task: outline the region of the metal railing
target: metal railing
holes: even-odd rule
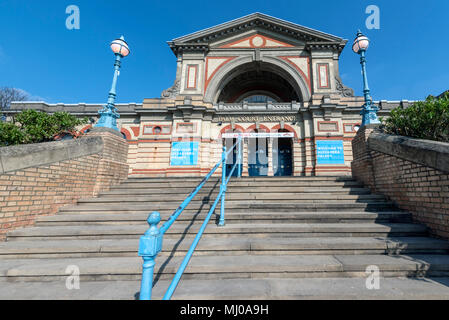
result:
[[[155,260],[157,256],[162,249],[163,237],[165,233],[175,221],[218,168],[222,165],[222,173],[220,190],[201,227],[194,239],[188,251],[165,294],[162,300],[169,300],[175,291],[184,272],[212,216],[219,201],[221,200],[220,216],[218,226],[225,226],[225,195],[228,183],[236,169],[238,170],[237,176],[241,178],[242,170],[242,139],[240,136],[229,151],[224,146],[221,159],[212,169],[174,212],[166,222],[159,228],[157,226],[161,219],[159,212],[152,212],[149,216],[147,220],[150,227],[140,239],[139,246],[138,255],[143,258],[142,275],[140,295],[140,300],[151,300],[153,283]],[[238,148],[237,158],[228,175],[226,173],[226,164],[228,156],[233,152],[235,148]]]

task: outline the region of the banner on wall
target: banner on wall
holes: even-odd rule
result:
[[[222,134],[222,138],[236,138],[240,137],[245,138],[292,138],[294,137],[294,133],[290,132],[277,132],[275,133],[224,133]]]
[[[173,166],[198,165],[198,142],[172,142],[171,153],[171,161],[170,165]]]
[[[317,164],[344,164],[344,157],[343,140],[316,140],[317,156]]]

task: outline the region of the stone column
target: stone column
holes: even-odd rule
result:
[[[315,145],[314,147],[315,142],[313,141],[314,129],[313,119],[309,113],[303,113],[304,121],[304,130],[303,134],[304,138],[305,158],[305,175],[310,176],[314,175],[315,159]]]
[[[243,149],[242,153],[243,159],[242,176],[249,176],[248,167],[248,141],[249,139],[245,138],[243,140],[242,150]]]

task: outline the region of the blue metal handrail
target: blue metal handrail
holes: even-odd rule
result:
[[[222,181],[220,186],[220,190],[201,227],[197,234],[164,296],[163,300],[169,300],[173,294],[191,258],[218,203],[221,198],[221,208],[220,213],[219,226],[224,226],[225,222],[224,216],[225,202],[225,195],[228,183],[238,164],[238,176],[241,177],[241,165],[242,159],[241,148],[242,140],[240,136],[238,140],[228,152],[224,146],[221,160],[212,169],[174,212],[166,222],[159,229],[157,225],[161,220],[159,212],[154,212],[150,214],[147,220],[150,227],[140,239],[138,255],[143,257],[142,275],[140,295],[140,300],[151,300],[153,281],[155,260],[158,254],[162,249],[163,236],[165,233],[187,206],[208,180],[218,168],[222,165]],[[226,177],[226,161],[229,155],[238,145],[238,154],[236,163],[233,166],[228,177]]]

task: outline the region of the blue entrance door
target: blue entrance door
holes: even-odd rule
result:
[[[248,172],[249,176],[268,176],[268,147],[267,142],[268,142],[267,138],[248,138]]]
[[[228,176],[237,160],[238,150],[238,146],[233,149],[233,152],[230,153],[227,158],[226,165],[226,175]],[[238,139],[225,139],[226,146],[227,150],[229,150],[236,144],[237,140]],[[242,167],[242,164],[238,164],[233,173],[232,176],[237,177],[238,175],[238,166]]]
[[[273,168],[274,176],[291,176],[293,172],[292,142],[291,138],[278,138],[277,141],[277,149],[275,146],[273,149]]]

